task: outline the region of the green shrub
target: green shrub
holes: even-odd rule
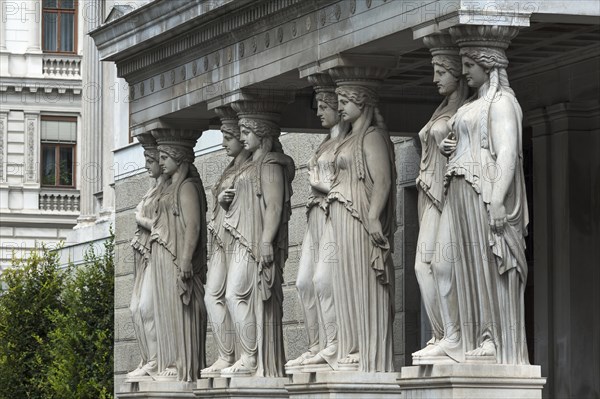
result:
[[[104,255],[97,255],[91,246],[85,254],[85,264],[77,267],[71,265],[66,270],[60,271],[58,253],[43,248],[40,254],[33,254],[26,260],[14,260],[13,265],[0,276],[0,282],[4,287],[0,299],[0,399],[27,398],[93,399],[113,397],[114,236],[111,231],[111,237],[106,241]]]
[[[49,335],[56,325],[50,316],[51,312],[62,312],[63,308],[61,296],[64,280],[64,273],[60,271],[58,254],[43,247],[40,252],[34,252],[25,260],[13,257],[12,265],[0,274],[0,285],[2,289],[0,296],[0,399],[27,398],[45,398],[45,375],[51,360],[49,349]]]

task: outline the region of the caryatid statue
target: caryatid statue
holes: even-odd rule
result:
[[[307,205],[307,217],[308,227],[303,240],[296,285],[304,314],[305,326],[308,338],[308,350],[286,364],[286,371],[303,370],[308,366],[312,367],[316,364],[328,364],[324,361],[337,355],[337,341],[335,313],[332,288],[333,283],[331,265],[323,263],[321,269],[317,269],[319,246],[329,244],[321,241],[326,219],[326,200],[335,173],[334,168],[335,150],[348,131],[348,123],[341,121],[338,111],[337,97],[334,84],[329,74],[316,74],[308,77],[316,92],[317,114],[323,127],[330,130],[308,163],[308,174],[311,192]]]
[[[325,250],[319,255],[319,262],[328,263],[328,267],[320,264],[316,268],[330,267],[333,272],[333,287],[338,343],[337,356],[326,361],[336,370],[358,370],[364,372],[384,372],[393,370],[394,268],[391,256],[393,249],[393,236],[396,228],[395,207],[396,194],[395,190],[396,176],[394,148],[387,129],[378,108],[377,88],[388,72],[384,68],[337,67],[328,71],[337,84],[338,106],[342,121],[350,124],[350,130],[336,149],[334,162],[335,174],[327,198],[328,215],[322,239],[334,243],[333,254],[331,248],[321,247]]]
[[[231,202],[224,218],[224,228],[234,238],[227,279],[226,300],[236,331],[236,339],[240,344],[236,362],[231,366],[222,370],[221,375],[225,377],[246,376],[283,377],[285,361],[282,324],[282,310],[283,293],[282,289],[283,269],[288,253],[288,223],[291,213],[291,185],[295,172],[294,161],[285,154],[279,141],[280,129],[278,124],[279,114],[267,111],[265,103],[259,102],[240,101],[232,104],[239,117],[240,137],[245,149],[252,154],[250,159],[242,166],[226,199]]]
[[[213,201],[212,213],[208,226],[208,230],[211,236],[211,253],[208,269],[205,298],[208,315],[218,352],[218,359],[210,366],[202,370],[202,377],[219,377],[222,369],[232,366],[236,359],[234,325],[226,301],[226,293],[228,270],[231,260],[230,256],[233,250],[234,237],[224,229],[223,224],[225,214],[228,210],[235,193],[234,184],[244,164],[249,158],[252,153],[245,149],[240,139],[240,129],[236,112],[229,107],[220,107],[215,110],[221,121],[221,131],[223,135],[222,145],[227,155],[232,159],[212,189]]]
[[[431,268],[431,262],[436,244],[436,238],[444,200],[444,192],[443,181],[447,158],[442,155],[439,148],[440,144],[451,133],[447,122],[468,97],[468,87],[462,73],[462,67],[458,47],[453,42],[450,34],[434,34],[424,38],[424,42],[431,52],[434,72],[433,83],[437,85],[439,94],[445,97],[428,122],[418,134],[422,149],[419,174],[417,178],[419,230],[415,263],[415,272],[421,293],[421,298],[432,328],[432,337],[424,349],[413,354],[415,364],[419,364],[419,354],[443,338],[443,328],[437,286]]]
[[[153,283],[151,247],[150,239],[152,226],[154,222],[156,202],[162,188],[163,181],[161,168],[159,164],[159,154],[156,141],[150,133],[145,133],[135,136],[144,149],[145,166],[152,181],[152,186],[146,193],[137,207],[135,214],[137,229],[131,244],[134,250],[134,283],[130,306],[136,338],[140,349],[141,359],[139,366],[126,376],[132,378],[148,376],[156,377],[157,369],[157,343],[155,325],[153,289]]]
[[[156,129],[151,132],[158,142],[160,164],[165,180],[156,205],[156,215],[151,231],[155,319],[158,348],[158,369],[160,377],[174,377],[179,381],[192,382],[200,377],[200,372],[205,366],[206,312],[204,301],[204,285],[206,281],[207,254],[206,201],[203,185],[194,163],[195,155],[193,149],[197,140],[201,133],[193,130],[173,129]]]
[[[446,201],[442,212],[437,238],[439,245],[432,261],[432,269],[438,285],[444,334],[442,339],[424,354],[438,362],[483,362],[507,364],[529,364],[524,325],[524,294],[527,277],[527,267],[524,238],[527,233],[528,213],[523,168],[522,139],[522,111],[508,80],[506,69],[508,62],[505,50],[518,32],[518,27],[502,26],[466,26],[451,27],[450,33],[460,49],[464,74],[468,83],[476,92],[447,123],[454,135],[441,142],[442,151],[450,156],[445,175]]]

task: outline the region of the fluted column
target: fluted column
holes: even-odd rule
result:
[[[102,66],[99,59],[99,55],[93,40],[87,33],[97,27],[101,18],[85,18],[85,35],[83,39],[82,82],[83,87],[81,145],[77,147],[82,149],[80,156],[81,162],[80,185],[81,199],[79,223],[92,222],[97,218],[100,207],[94,195],[102,190],[103,173],[102,152],[102,132],[103,132],[101,91],[102,75]],[[100,0],[89,0],[88,8],[100,12],[102,5]]]
[[[27,52],[30,53],[41,53],[41,42],[42,10],[42,0],[37,1],[29,1],[20,3],[22,16],[22,18],[25,18],[28,25],[28,30],[29,34]]]

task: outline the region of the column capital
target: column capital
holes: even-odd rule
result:
[[[515,26],[485,25],[459,25],[449,29],[449,32],[456,44],[460,47],[477,47],[507,49],[510,44],[511,40],[515,38],[519,32],[519,27]]]
[[[308,80],[311,84],[316,93],[327,92],[335,92],[335,84],[331,76],[325,72],[317,73],[307,76]]]
[[[375,88],[379,87],[382,82],[389,74],[389,69],[387,68],[376,66],[340,66],[329,69],[328,72],[335,82],[337,86],[346,85],[355,85]]]
[[[146,132],[142,132],[134,136],[137,140],[142,146],[145,150],[156,150],[157,148],[157,142],[153,135],[152,135],[150,131]]]

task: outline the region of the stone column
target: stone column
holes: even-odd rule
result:
[[[41,53],[41,38],[42,16],[42,0],[38,1],[34,1],[24,2],[19,4],[22,8],[22,18],[26,18],[26,22],[29,28],[29,35],[27,53]]]
[[[3,20],[1,25],[0,28],[0,52],[3,52],[7,50],[6,45],[6,31],[7,21]],[[3,18],[6,14],[6,0],[0,0],[0,14]],[[6,70],[4,68],[3,70],[3,74],[4,74]]]
[[[101,206],[94,195],[102,191],[103,172],[102,145],[103,130],[101,90],[102,86],[102,64],[99,59],[99,55],[93,40],[87,33],[99,25],[100,18],[90,17],[85,19],[85,35],[83,39],[83,52],[85,56],[82,60],[82,84],[83,88],[82,103],[82,121],[80,153],[81,172],[79,182],[81,196],[79,224],[84,223],[94,222],[98,216]],[[98,10],[100,12],[102,5],[100,0],[89,0],[88,9]]]

